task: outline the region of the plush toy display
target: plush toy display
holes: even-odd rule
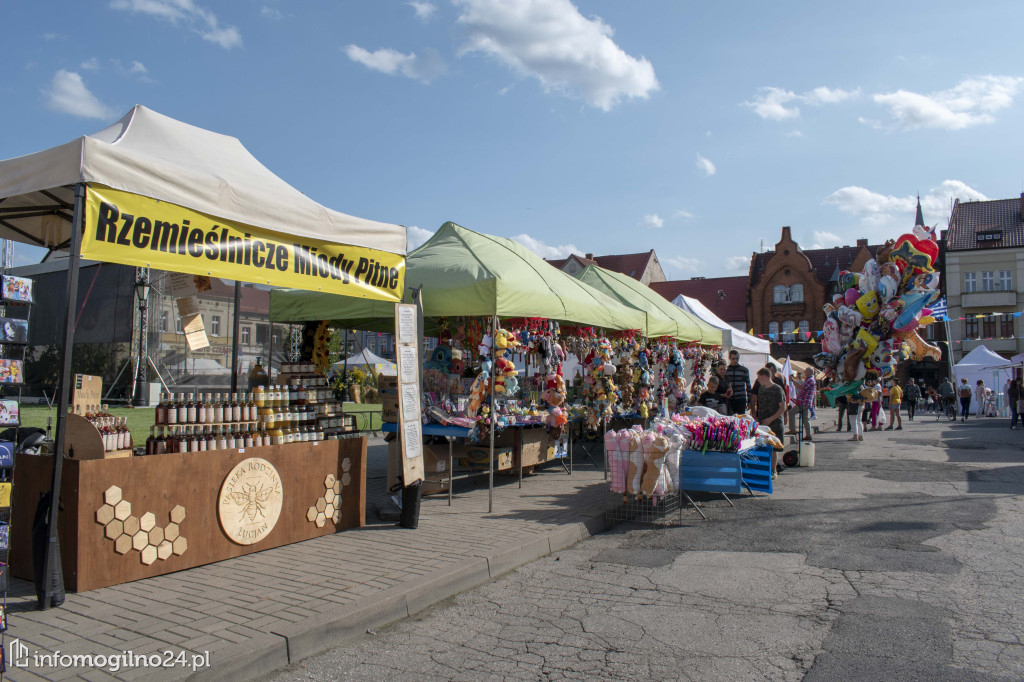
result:
[[[832,389],[824,392],[831,402],[844,393],[845,385],[862,379],[868,370],[875,370],[882,379],[894,376],[896,364],[908,357],[918,360],[928,357],[937,360],[941,358],[940,348],[926,344],[916,331],[919,326],[934,322],[927,305],[939,297],[939,274],[934,268],[939,249],[932,230],[914,228],[915,232],[886,242],[858,273],[840,272],[837,279],[841,289],[846,286],[845,294],[824,307],[827,317],[822,332],[822,352],[815,356],[815,362],[834,381]]]

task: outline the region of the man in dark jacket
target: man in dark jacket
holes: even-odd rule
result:
[[[725,379],[732,391],[730,399],[730,405],[733,414],[740,415],[746,413],[749,403],[750,377],[747,368],[739,363],[739,352],[734,349],[729,351],[729,364],[725,372]]]
[[[906,402],[909,420],[913,421],[915,416],[917,403],[922,398],[921,390],[914,378],[908,380],[905,388],[903,397]]]

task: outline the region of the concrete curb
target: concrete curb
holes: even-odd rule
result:
[[[194,673],[186,679],[195,682],[214,680],[228,682],[260,679],[275,671],[353,640],[373,629],[407,618],[459,593],[475,588],[516,568],[558,551],[566,549],[606,529],[604,513],[537,535],[517,546],[513,546],[496,553],[466,559],[413,583],[397,586],[338,607],[336,612],[316,615],[304,621],[276,629],[264,637],[219,652],[210,669]]]

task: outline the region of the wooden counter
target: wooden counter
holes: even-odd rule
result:
[[[84,591],[178,571],[365,525],[366,439],[360,438],[203,452],[109,459],[64,460],[59,528],[64,579],[68,590]],[[226,480],[237,478],[249,458],[259,458],[276,469],[280,514],[275,523],[266,523],[257,542],[246,545],[234,541],[223,531],[219,515],[222,506],[231,502],[231,496],[220,496]],[[14,576],[32,580],[31,524],[39,494],[49,489],[53,463],[50,456],[19,456],[15,473],[15,504],[12,517],[11,566]],[[230,518],[260,522],[263,482],[253,487],[238,487],[234,497],[240,507]]]

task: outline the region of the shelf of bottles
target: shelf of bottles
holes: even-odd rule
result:
[[[324,384],[289,383],[258,386],[253,391],[228,393],[163,393],[156,409],[155,423],[146,442],[146,455],[154,455],[175,452],[195,452],[337,439],[352,429],[351,424],[341,416],[341,403],[327,399],[331,394]]]
[[[5,635],[7,627],[7,595],[9,583],[9,567],[10,529],[13,500],[13,484],[20,425],[20,407],[22,395],[24,359],[27,347],[29,319],[33,297],[33,280],[3,274],[0,278],[0,431],[6,430],[0,443],[0,593],[0,649],[6,648]],[[7,317],[20,307],[24,312],[23,316]],[[3,677],[5,659],[0,656],[0,677]]]
[[[99,434],[102,444],[104,458],[109,458],[119,455],[130,456],[133,449],[133,439],[127,423],[127,417],[116,417],[108,411],[108,404],[85,406],[84,414],[78,415],[85,418],[96,430]]]

